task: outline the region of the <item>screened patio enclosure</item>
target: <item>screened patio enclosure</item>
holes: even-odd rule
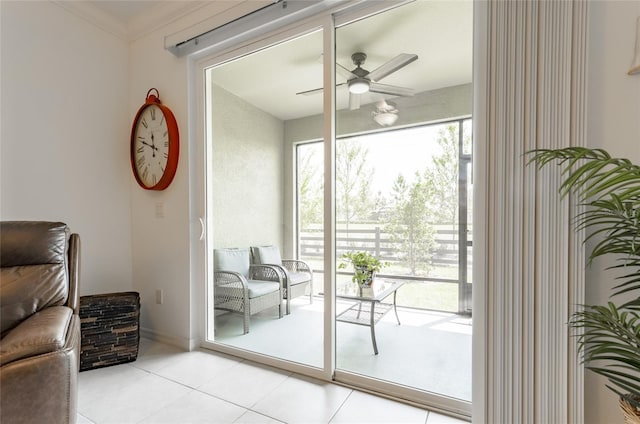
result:
[[[338,198],[336,252],[338,257],[348,251],[366,251],[388,264],[377,277],[402,281],[406,284],[398,295],[399,305],[421,309],[471,315],[471,288],[472,244],[471,219],[471,119],[458,119],[435,124],[427,124],[337,139],[336,192]],[[322,264],[324,235],[321,220],[321,210],[316,210],[322,198],[321,142],[299,143],[296,149],[297,159],[298,239],[299,257],[311,265],[315,273],[314,292],[323,292]],[[348,281],[352,273],[345,270],[338,273],[340,282]]]

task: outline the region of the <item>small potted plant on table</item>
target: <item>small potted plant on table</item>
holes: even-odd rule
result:
[[[355,251],[351,252],[347,252],[342,255],[343,262],[339,264],[338,269],[346,269],[347,263],[351,263],[354,273],[352,280],[353,282],[358,284],[361,288],[370,287],[373,283],[376,274],[384,267],[388,266],[389,262],[383,262],[373,256],[367,252],[363,251]]]

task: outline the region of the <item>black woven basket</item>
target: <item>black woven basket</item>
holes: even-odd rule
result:
[[[137,360],[139,341],[139,325],[140,305],[139,292],[122,292],[85,296],[80,297],[81,340],[80,371],[109,366]]]

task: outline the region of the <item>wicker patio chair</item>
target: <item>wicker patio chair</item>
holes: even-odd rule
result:
[[[251,248],[252,264],[266,264],[275,266],[279,269],[284,281],[284,296],[287,300],[286,307],[286,314],[290,314],[290,302],[293,298],[307,294],[306,293],[308,287],[309,289],[310,304],[313,302],[313,279],[312,270],[306,262],[300,260],[290,259],[282,259],[279,250],[277,246],[256,246]]]
[[[282,318],[283,279],[279,270],[274,267],[266,265],[251,265],[250,260],[250,250],[246,249],[214,249],[214,304],[216,309],[233,311],[243,313],[243,319],[244,334],[249,333],[250,316],[266,309],[276,306],[278,307],[279,318]]]

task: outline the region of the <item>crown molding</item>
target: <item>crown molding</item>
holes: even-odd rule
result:
[[[99,28],[115,36],[124,40],[127,40],[127,29],[124,23],[89,3],[84,1],[75,1],[51,0],[51,2]]]
[[[167,1],[148,3],[152,5],[148,12],[133,18],[127,23],[123,22],[97,7],[88,1],[50,0],[51,2],[99,28],[123,40],[131,42],[187,16],[195,13],[208,5],[210,1]]]

